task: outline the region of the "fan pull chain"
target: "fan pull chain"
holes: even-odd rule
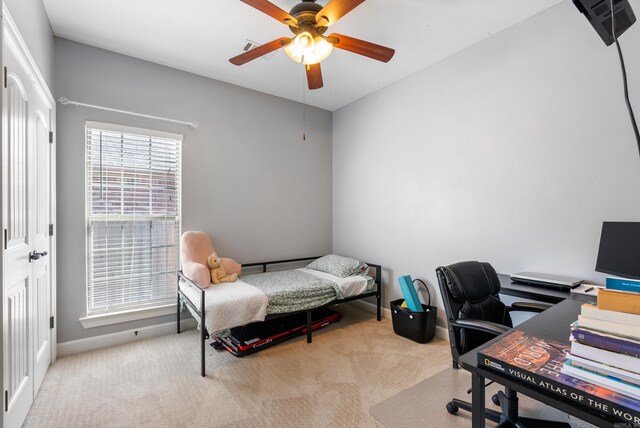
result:
[[[306,141],[306,92],[305,83],[306,68],[310,66],[308,65],[305,66],[305,71],[303,74],[302,84],[303,112],[303,141]],[[302,58],[303,62],[304,60],[304,55]]]

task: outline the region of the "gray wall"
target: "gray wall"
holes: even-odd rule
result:
[[[62,39],[55,39],[54,94],[57,99],[63,96],[73,100],[153,115],[198,122],[201,126],[195,130],[154,121],[95,110],[58,105],[57,115],[58,167],[58,341],[62,342],[175,320],[170,316],[85,330],[77,320],[86,314],[85,209],[84,126],[86,119],[142,127],[184,134],[183,153],[183,230],[202,230],[209,233],[219,254],[243,262],[249,262],[316,255],[331,252],[331,193],[332,117],[329,111],[306,107],[307,142],[302,141],[302,105],[297,103]]]
[[[51,27],[43,4],[41,0],[2,0],[7,7],[11,16],[15,22],[31,53],[50,90],[52,85],[52,75],[54,44],[54,39]]]
[[[404,273],[425,279],[436,289],[435,267],[465,260],[490,261],[499,272],[510,273],[526,270],[571,275],[602,282],[604,277],[594,271],[602,220],[640,221],[640,159],[623,99],[621,75],[615,47],[607,48],[570,1],[566,1],[412,76],[333,113],[333,251],[350,254],[385,265],[393,284],[386,286],[384,302],[401,297],[396,277]],[[640,25],[636,24],[621,37],[636,115],[640,114]],[[631,0],[634,10],[640,11],[640,0]]]

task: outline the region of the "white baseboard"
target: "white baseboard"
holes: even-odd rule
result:
[[[377,305],[361,300],[350,301],[349,303],[366,311],[372,313],[377,314]],[[435,333],[436,337],[446,340],[448,340],[448,332],[446,328],[437,325]],[[391,313],[390,309],[382,307],[382,314],[383,318],[387,319],[391,319]]]
[[[436,337],[443,339],[448,341],[449,339],[448,334],[448,330],[445,328],[440,326],[436,326]]]
[[[377,305],[361,300],[355,300],[348,303],[366,311],[375,314],[377,313]],[[382,307],[382,317],[386,319],[391,319],[391,313],[390,309]]]
[[[62,356],[75,354],[144,339],[171,334],[175,334],[176,328],[175,322],[167,323],[133,329],[120,332],[86,338],[57,344],[57,356]],[[368,312],[375,314],[377,309],[375,304],[360,300],[349,302],[353,305]],[[182,329],[195,328],[197,325],[196,319],[191,318],[180,321]],[[440,326],[436,326],[436,337],[443,339],[448,340],[448,333],[446,328]],[[382,316],[387,319],[391,319],[391,313],[390,309],[382,307]]]
[[[90,337],[88,338],[70,341],[57,344],[57,356],[59,357],[98,349],[139,340],[176,333],[176,322],[170,322],[161,324],[133,329],[115,333]],[[196,319],[191,318],[189,319],[181,320],[181,330],[197,327]]]

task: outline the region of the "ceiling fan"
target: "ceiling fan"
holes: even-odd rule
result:
[[[323,86],[323,82],[320,62],[328,57],[334,47],[362,55],[383,62],[388,62],[395,53],[393,49],[365,41],[335,33],[325,36],[324,34],[330,26],[366,0],[331,0],[324,7],[318,4],[313,0],[303,0],[292,8],[289,13],[267,0],[240,0],[245,3],[281,22],[288,26],[295,36],[291,38],[283,37],[257,47],[230,59],[231,63],[238,66],[283,47],[288,56],[295,61],[305,65],[306,73],[309,89],[318,89]]]

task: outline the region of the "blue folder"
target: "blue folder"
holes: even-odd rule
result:
[[[409,275],[399,276],[398,280],[408,309],[413,312],[424,312],[424,310],[418,296],[417,292]]]

